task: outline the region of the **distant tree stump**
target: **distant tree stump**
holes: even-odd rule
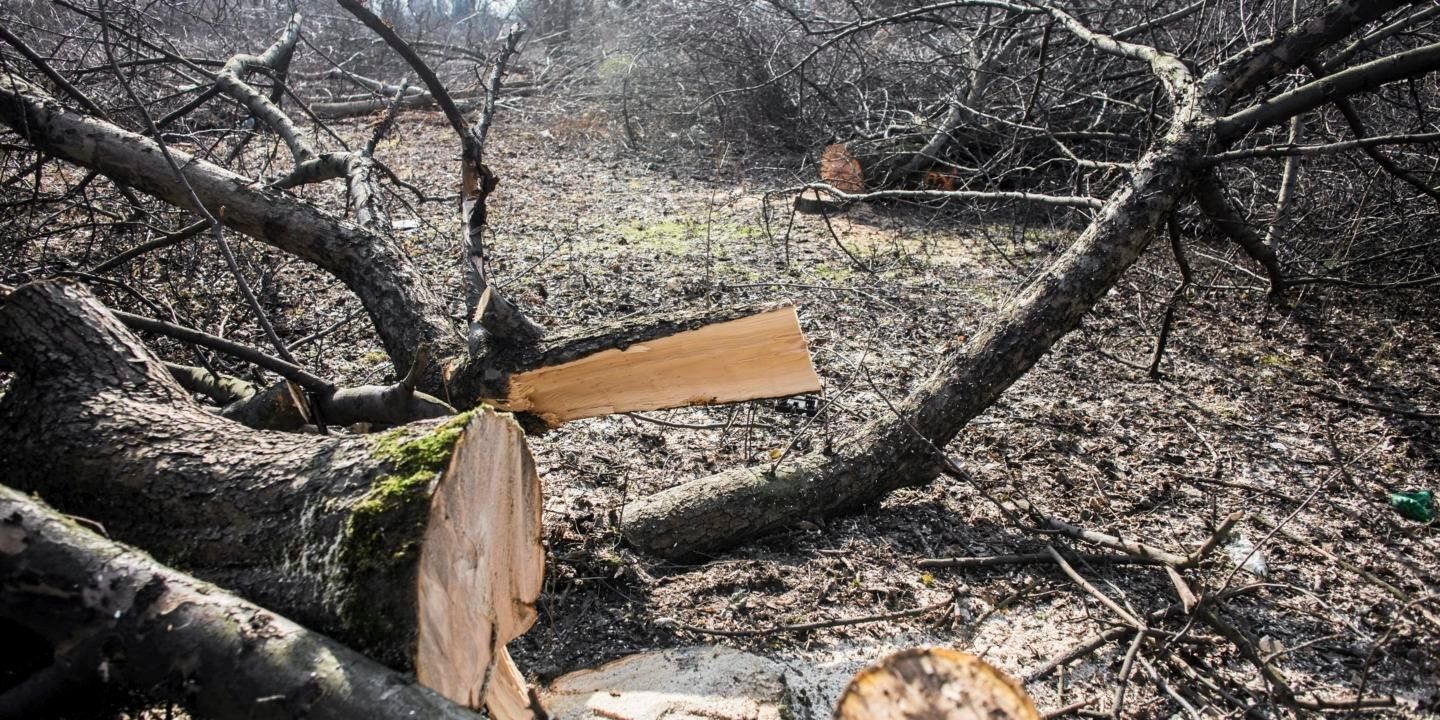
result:
[[[1020,685],[984,661],[972,655],[944,648],[906,650],[894,654],[858,673],[842,695],[835,713],[836,720],[880,720],[888,718],[905,718],[913,720],[1039,720],[1039,713]]]

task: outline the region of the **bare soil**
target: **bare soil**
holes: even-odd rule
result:
[[[919,569],[921,558],[1042,551],[1048,538],[1016,528],[976,488],[945,479],[898,493],[860,513],[830,521],[817,517],[774,536],[688,564],[662,563],[627,550],[616,533],[622,501],[740,463],[765,464],[789,454],[819,449],[888,409],[928,374],[944,344],[975,331],[1066,244],[1079,219],[987,217],[972,209],[857,207],[834,219],[789,215],[787,197],[772,200],[767,232],[764,191],[788,182],[761,161],[715,156],[711,167],[639,161],[602,140],[543,125],[503,127],[490,160],[504,179],[494,209],[496,270],[512,293],[554,326],[671,308],[786,298],[796,301],[830,405],[819,417],[790,413],[770,403],[652,413],[660,421],[711,427],[689,430],[622,416],[574,422],[533,442],[547,490],[546,524],[551,561],[539,624],[513,648],[521,665],[543,679],[640,650],[704,642],[741,647],[785,663],[793,692],[815,717],[826,717],[850,672],[894,649],[945,644],[976,653],[1017,677],[1118,621],[1051,564],[965,571]],[[1276,306],[1242,257],[1222,242],[1199,240],[1190,249],[1203,288],[1180,312],[1159,381],[1144,372],[1175,273],[1167,244],[1160,242],[1090,318],[949,448],[983,486],[1077,524],[1186,552],[1205,540],[1220,520],[1237,509],[1250,514],[1237,530],[1260,551],[1268,573],[1256,578],[1220,552],[1205,575],[1209,590],[1258,584],[1233,602],[1231,617],[1261,642],[1299,691],[1348,700],[1358,691],[1399,696],[1398,715],[1440,712],[1440,629],[1417,618],[1414,608],[1436,609],[1440,532],[1397,515],[1387,493],[1437,486],[1440,419],[1337,402],[1335,397],[1424,413],[1440,407],[1435,293],[1402,290],[1385,295],[1309,289]],[[1254,669],[1206,628],[1193,627],[1148,660],[1175,690],[1199,704],[1177,655],[1239,688],[1260,688]],[[1094,697],[1090,710],[1108,710],[1125,647],[1112,645],[1029,689],[1043,709]],[[1080,570],[1108,595],[1141,614],[1176,602],[1166,576],[1155,568],[1095,566]],[[1127,717],[1167,717],[1181,710],[1141,668],[1136,671],[1124,706]],[[939,605],[913,617],[802,632],[765,631],[772,627],[877,615]],[[1413,600],[1408,610],[1381,582]]]
[[[1418,612],[1440,613],[1440,528],[1402,518],[1388,503],[1390,491],[1440,487],[1440,323],[1434,290],[1395,290],[1382,295],[1308,287],[1277,306],[1244,258],[1223,242],[1202,238],[1189,244],[1202,287],[1180,311],[1159,381],[1144,372],[1175,273],[1167,244],[1160,241],[1087,320],[947,449],[975,476],[973,485],[944,479],[903,491],[846,518],[811,518],[784,532],[690,563],[663,562],[631,552],[620,540],[622,502],[737,464],[767,464],[844,438],[925,379],[944,345],[972,333],[1063,248],[1084,219],[987,214],[974,208],[855,207],[836,217],[789,216],[788,197],[765,201],[765,190],[789,184],[800,161],[727,155],[676,164],[620,149],[606,128],[572,120],[505,120],[491,137],[489,162],[502,178],[491,207],[493,271],[506,291],[542,323],[559,328],[666,309],[789,298],[795,302],[825,386],[823,412],[815,417],[763,402],[576,421],[532,441],[546,492],[547,577],[539,623],[511,647],[521,668],[542,680],[646,649],[713,642],[755,652],[785,664],[792,694],[813,718],[826,717],[847,677],[860,666],[904,646],[945,645],[973,652],[1018,677],[1119,621],[1050,563],[962,571],[918,569],[921,558],[1039,552],[1053,539],[1014,525],[981,492],[1023,500],[1066,521],[1188,553],[1231,511],[1249,513],[1237,530],[1260,551],[1267,573],[1242,572],[1223,550],[1207,565],[1204,590],[1255,586],[1229,603],[1228,616],[1258,639],[1299,691],[1338,699],[1392,693],[1402,702],[1379,716],[1440,715],[1440,631]],[[297,338],[353,315],[358,304],[333,282],[303,264],[246,243],[245,255],[263,277],[283,333]],[[1206,669],[1236,698],[1263,687],[1252,666],[1207,627],[1191,626],[1142,656],[1169,688],[1198,706],[1215,694],[1187,669]],[[437,115],[407,114],[377,155],[406,178],[435,194],[455,192],[455,144]],[[395,214],[397,233],[422,266],[448,282],[459,314],[457,215],[452,202],[430,202]],[[1028,688],[1043,710],[1093,698],[1089,711],[1108,711],[1126,647],[1111,644]],[[392,372],[362,316],[305,349],[301,358],[340,381],[375,382]],[[1079,566],[1091,583],[1139,615],[1176,602],[1166,575],[1154,567]],[[183,275],[191,247],[135,269],[140,287],[226,287],[225,279]],[[1127,717],[1171,717],[1182,708],[1139,663],[1123,709]],[[906,617],[799,632],[774,627],[859,618],[930,607]],[[302,191],[332,208],[344,200],[338,186]],[[217,301],[178,295],[182,315]],[[344,130],[362,139],[369,129],[357,122]]]

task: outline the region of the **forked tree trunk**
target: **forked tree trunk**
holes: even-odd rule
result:
[[[226,720],[281,718],[410,720],[414,718],[461,719],[479,717],[354,651],[212,585],[162,565],[141,551],[102,537],[33,498],[0,485],[0,616],[18,622],[44,637],[56,650],[56,665],[33,676],[29,682],[43,682],[49,671],[63,673],[69,684],[40,691],[25,684],[0,695],[0,717],[53,717],[67,706],[84,705],[97,689],[180,703],[196,716]]]
[[[420,677],[487,678],[491,653],[476,654],[472,647],[493,648],[497,582],[507,608],[532,605],[540,588],[539,482],[521,430],[513,420],[489,409],[367,437],[320,437],[253,430],[206,412],[194,403],[143,345],[87,292],[70,283],[46,281],[21,286],[0,306],[0,350],[16,369],[17,378],[0,403],[0,434],[10,486],[37,494],[68,513],[96,520],[116,539],[142,546],[161,559],[347,643],[393,667],[413,667],[422,646]],[[459,552],[504,558],[487,573],[477,572],[475,557],[463,563],[435,560]],[[532,616],[510,623],[501,645],[527,626]],[[450,698],[477,703],[475,688],[468,686]]]

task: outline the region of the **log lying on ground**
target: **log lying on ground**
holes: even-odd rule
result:
[[[493,668],[469,649],[513,634],[526,623],[507,619],[495,634],[475,617],[503,618],[488,604],[509,593],[504,613],[533,603],[539,589],[539,484],[522,432],[513,420],[488,409],[366,437],[314,437],[252,430],[202,410],[140,342],[82,287],[48,280],[19,287],[0,306],[0,349],[18,376],[0,403],[0,447],[6,448],[10,485],[40,495],[66,512],[97,520],[118,540],[142,545],[157,557],[338,639],[396,668],[417,667],[420,676],[485,678]],[[462,563],[431,562],[458,551],[505,558],[498,570],[478,574]],[[516,574],[498,595],[496,574],[508,567]],[[490,501],[497,487],[514,494],[504,503]],[[475,695],[451,696],[472,703]]]
[[[374,98],[311,102],[308,107],[318,117],[324,119],[339,119],[371,115],[388,109],[393,100],[378,97]],[[404,96],[399,102],[401,107],[408,109],[433,108],[436,104],[433,95],[427,92],[417,92]],[[468,93],[454,93],[453,96],[462,110],[469,111],[483,104],[483,92],[476,91]]]
[[[22,493],[0,486],[0,616],[19,622],[51,642],[66,673],[83,675],[94,684],[82,688],[89,694],[97,685],[153,700],[181,702],[199,717],[244,720],[260,717],[355,718],[477,718],[475,714],[338,643],[215,587],[162,565],[140,551],[102,537]],[[87,698],[35,695],[24,685],[0,696],[0,717],[42,717],[58,709],[42,702],[76,703]],[[41,700],[41,706],[19,704],[22,699]]]
[[[482,372],[480,363],[452,369],[446,383],[453,388],[468,388],[473,396],[460,402],[485,401],[504,409],[536,415],[551,427],[570,420],[607,414],[731,402],[820,391],[820,385],[793,305],[785,304],[734,307],[711,311],[687,311],[587,329],[571,335],[547,339],[512,354],[499,353],[494,364],[511,370]]]
[[[623,534],[633,544],[652,553],[673,558],[730,546],[746,538],[784,528],[800,519],[852,509],[903,486],[926,483],[938,473],[936,446],[943,447],[1034,365],[1053,344],[1075,327],[1147,246],[1155,227],[1189,185],[1191,164],[1207,149],[1214,123],[1200,110],[1193,81],[1181,87],[1173,129],[1138,165],[1130,185],[1116,193],[1077,241],[986,327],[963,344],[952,347],[930,377],[899,408],[900,417],[875,420],[829,454],[812,453],[775,468],[742,467],[688,482],[625,505]]]

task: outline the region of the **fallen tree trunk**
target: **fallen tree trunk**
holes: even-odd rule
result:
[[[255,431],[202,410],[132,334],[80,286],[48,280],[19,287],[0,306],[0,348],[18,376],[0,403],[0,447],[6,448],[9,485],[38,494],[65,511],[100,521],[115,539],[142,545],[160,558],[336,638],[396,668],[415,667],[422,677],[488,678],[491,653],[477,654],[473,646],[492,647],[496,635],[482,619],[495,617],[497,575],[515,573],[505,590],[505,612],[532,605],[540,589],[539,481],[519,426],[489,409],[367,437],[322,437]],[[437,562],[459,548],[505,559],[488,574],[474,572],[477,562]],[[473,704],[480,695],[469,685],[452,699]],[[509,640],[533,620],[533,610],[526,620],[508,622]],[[471,501],[457,508],[442,499],[459,494]],[[512,499],[501,504],[498,486]]]
[[[140,551],[104,538],[23,493],[0,487],[0,614],[43,636],[56,650],[56,661],[71,680],[83,675],[86,684],[64,686],[68,695],[32,693],[28,683],[0,696],[0,717],[38,717],[55,715],[53,703],[85,702],[97,687],[138,695],[150,701],[182,702],[192,714],[209,718],[247,720],[258,717],[357,718],[474,718],[479,717],[354,651],[289,620],[161,564]],[[45,682],[38,673],[31,681]]]
[[[927,483],[939,470],[936,447],[944,447],[968,421],[982,412],[1033,366],[1050,347],[1075,326],[1147,246],[1153,228],[1188,185],[1188,164],[1206,148],[1205,127],[1177,121],[1170,137],[1137,166],[1134,183],[1107,204],[1100,216],[1039,279],[1023,290],[1004,312],[964,345],[954,348],[899,410],[901,417],[874,421],[830,455],[815,452],[775,468],[741,467],[688,482],[626,505],[623,514],[625,539],[646,551],[668,557],[686,556],[702,549],[725,547],[753,536],[785,527],[799,519],[836,512],[866,504],[901,486]]]
[[[1162,219],[1191,188],[1206,154],[1217,150],[1221,114],[1232,101],[1394,8],[1408,3],[1341,0],[1266,44],[1249,47],[1203,77],[1194,77],[1181,60],[1154,48],[1120,41],[1092,31],[1072,17],[1048,4],[1040,4],[1066,31],[1099,50],[1146,63],[1169,92],[1174,109],[1169,130],[1135,165],[1128,182],[1108,200],[1081,236],[990,323],[961,346],[951,349],[933,373],[898,409],[898,417],[874,421],[829,453],[813,453],[770,468],[742,467],[687,482],[624,506],[622,534],[635,547],[673,558],[730,546],[747,538],[784,528],[801,519],[852,509],[875,500],[900,487],[927,483],[938,473],[940,449],[1032,367],[1052,345],[1076,326],[1142,253]]]

